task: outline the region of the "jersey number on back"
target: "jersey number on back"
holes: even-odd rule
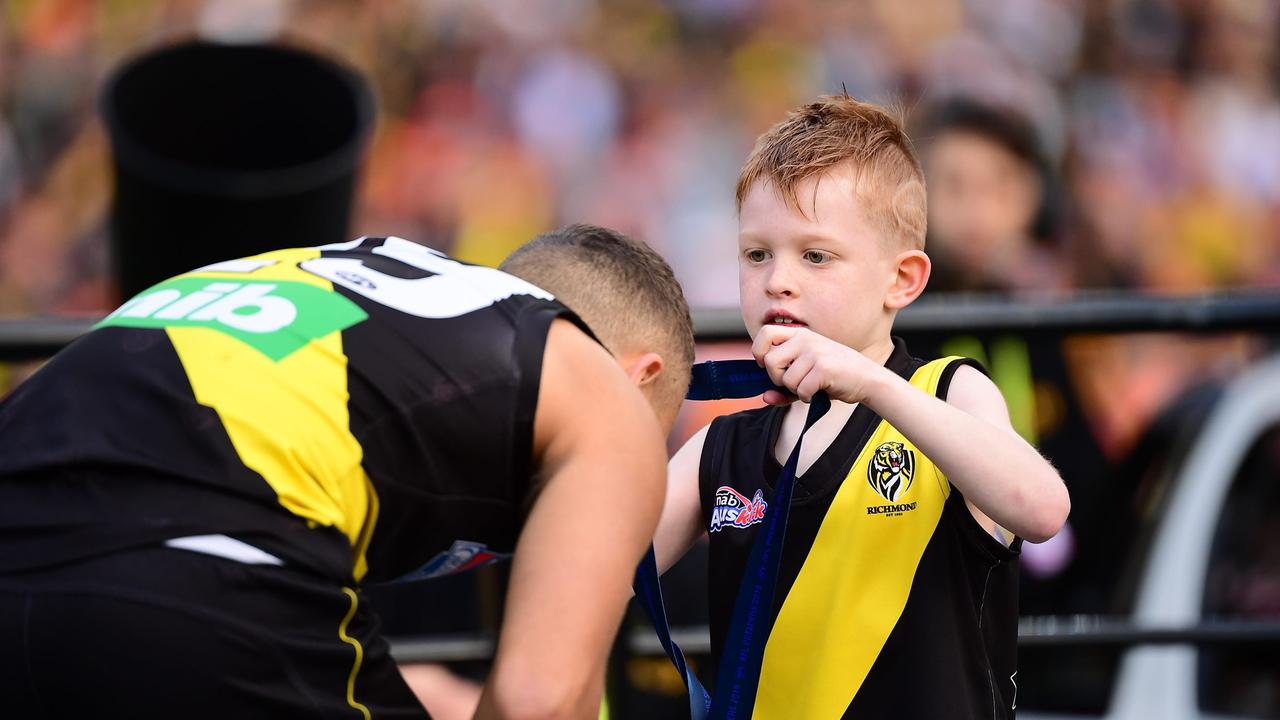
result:
[[[300,262],[300,268],[386,306],[417,317],[439,319],[457,317],[489,306],[512,295],[523,294],[550,300],[553,296],[538,287],[495,269],[463,264],[420,245],[395,237],[388,237],[381,246],[371,248],[373,253],[402,263],[410,268],[429,273],[426,277],[410,279],[392,276],[375,269],[357,257],[321,257]],[[357,248],[362,239],[346,243],[323,246],[319,250],[349,250]]]

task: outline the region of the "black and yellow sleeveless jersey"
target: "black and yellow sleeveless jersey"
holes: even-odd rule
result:
[[[552,319],[573,315],[544,291],[498,270],[468,265],[399,238],[366,238],[317,248],[282,250],[210,266],[162,282],[128,302],[56,356],[0,405],[0,572],[36,567],[178,537],[215,533],[231,536],[338,581],[391,579],[422,567],[443,573],[479,555],[511,552],[521,527],[530,489],[532,434],[543,350]]]
[[[931,461],[869,407],[859,405],[831,445],[795,483],[774,598],[772,620],[758,681],[753,717],[770,719],[889,718],[1012,718],[1016,697],[1017,555],[1020,539],[1010,549],[986,534],[969,512],[961,494]],[[768,500],[781,469],[772,452],[786,408],[769,407],[718,418],[710,427],[701,457],[700,486],[702,509],[710,531],[709,596],[713,657],[720,658],[734,602],[755,536],[769,511]],[[923,390],[944,398],[955,369],[972,361],[952,358],[925,363],[910,357],[897,339],[886,366]]]

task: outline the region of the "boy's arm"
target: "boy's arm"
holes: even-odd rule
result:
[[[965,365],[956,370],[945,402],[922,391],[888,370],[869,385],[866,401],[936,463],[964,495],[971,508],[1011,532],[1032,542],[1042,542],[1056,535],[1071,508],[1068,493],[1056,470],[1012,428],[1004,399],[992,381],[976,369]]]
[[[674,565],[704,533],[699,494],[699,468],[703,448],[710,425],[700,430],[681,447],[668,463],[668,480],[666,496],[660,521],[654,539],[654,546],[659,573],[664,573]]]
[[[505,615],[492,672],[480,700],[476,718],[595,718],[598,712],[607,655],[630,595],[636,566],[651,541],[662,506],[666,452],[655,414],[603,348],[564,320],[552,324],[544,355],[534,431],[534,455],[540,477],[546,478],[516,545]]]
[[[1011,428],[1004,400],[996,386],[984,375],[968,366],[959,368],[952,380],[947,402],[919,390],[904,379],[852,349],[803,328],[764,327],[757,335],[752,351],[776,383],[793,391],[805,402],[820,390],[843,402],[864,402],[906,436],[945,473],[971,504],[1002,527],[1032,542],[1043,542],[1058,533],[1071,507],[1067,491],[1055,468]],[[766,401],[777,404],[788,401],[779,392],[766,393]]]

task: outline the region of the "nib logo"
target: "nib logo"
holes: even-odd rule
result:
[[[312,341],[365,320],[367,314],[344,296],[309,284],[289,281],[257,282],[212,281],[207,278],[183,276],[159,284],[128,301],[95,327],[121,326],[150,328],[205,327],[236,337],[277,362]]]
[[[274,332],[292,323],[297,318],[297,307],[288,299],[270,294],[278,285],[271,283],[253,283],[216,282],[204,284],[201,289],[187,294],[170,283],[136,297],[117,310],[108,318],[171,320],[184,320],[221,323],[229,327],[252,333]]]

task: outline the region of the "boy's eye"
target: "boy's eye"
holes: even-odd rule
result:
[[[768,259],[769,255],[768,251],[757,249],[753,249],[745,251],[745,257],[752,262],[762,262]]]
[[[830,261],[831,256],[823,252],[815,250],[807,250],[804,255],[804,259],[809,262],[815,264],[822,264]]]

